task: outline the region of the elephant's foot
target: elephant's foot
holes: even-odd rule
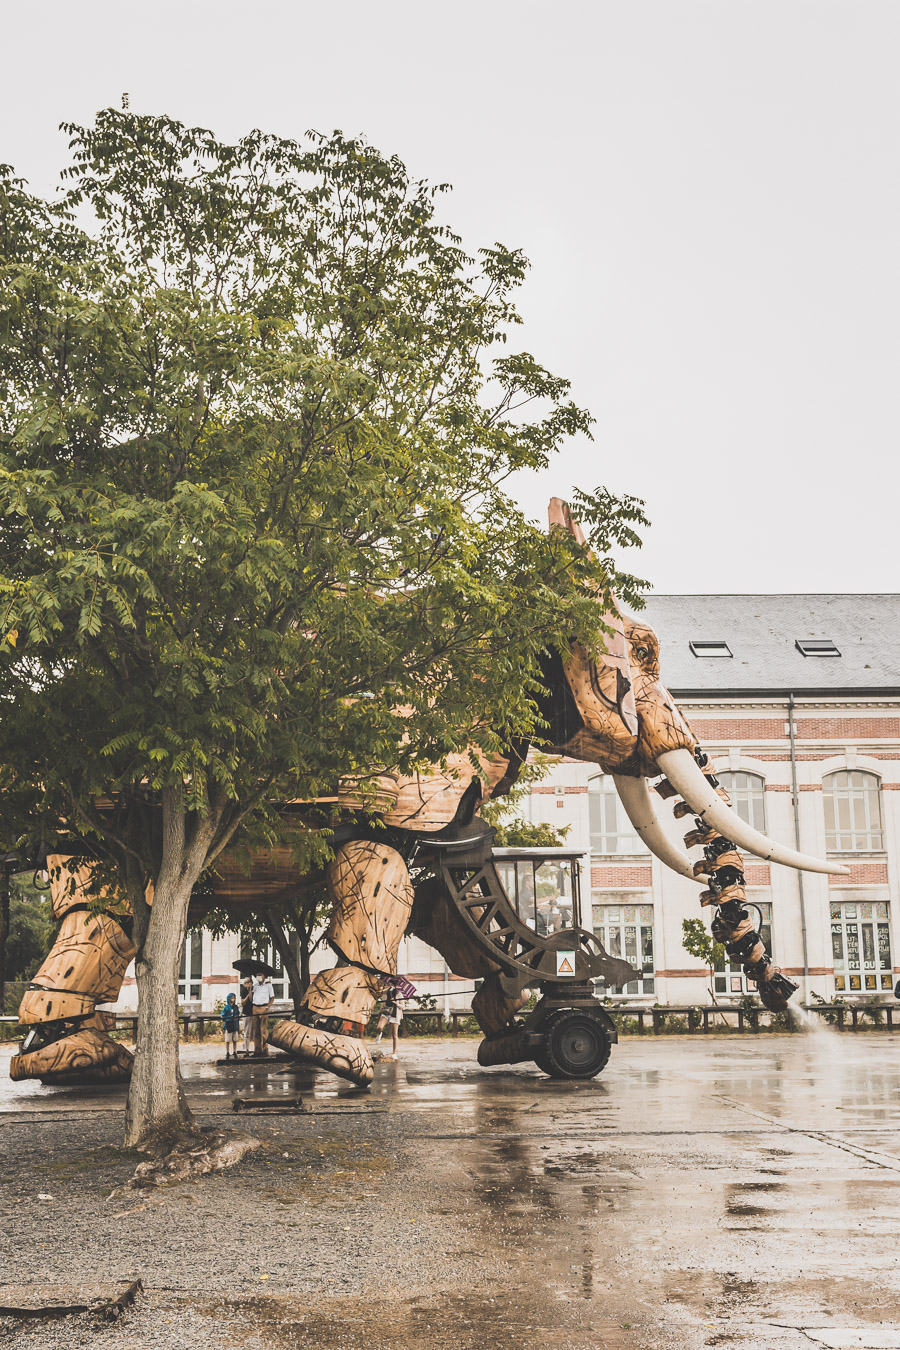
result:
[[[272,1044],[303,1060],[310,1062],[360,1086],[366,1087],[371,1084],[374,1074],[372,1059],[362,1040],[323,1027],[306,1025],[293,1021],[279,1021],[271,1030],[269,1039]]]
[[[530,992],[527,988],[511,995],[504,992],[499,971],[485,978],[472,1000],[472,1010],[488,1040],[507,1033],[518,1012],[528,1000]]]
[[[510,1024],[502,1030],[486,1036],[479,1045],[477,1053],[477,1062],[483,1067],[505,1064],[514,1064],[534,1059],[534,1052],[528,1047],[523,1023],[516,1022]]]
[[[58,1039],[41,1044],[38,1036],[32,1031],[25,1039],[22,1051],[10,1060],[10,1076],[12,1080],[40,1079],[43,1083],[54,1084],[120,1080],[130,1077],[134,1057],[127,1048],[115,1041],[103,1030],[84,1027]]]

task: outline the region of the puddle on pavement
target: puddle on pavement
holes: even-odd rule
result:
[[[834,1276],[818,1277],[808,1275],[792,1278],[776,1278],[769,1272],[762,1278],[752,1278],[739,1270],[722,1272],[681,1270],[667,1274],[663,1286],[666,1301],[676,1301],[706,1321],[721,1320],[737,1332],[763,1328],[762,1324],[801,1328],[828,1325],[859,1326],[863,1308],[868,1322],[882,1324],[900,1321],[900,1297],[877,1280],[869,1284],[836,1268]],[[760,1350],[767,1343],[759,1340]]]
[[[777,1215],[782,1212],[783,1206],[779,1203],[779,1199],[787,1189],[786,1183],[782,1182],[755,1181],[730,1183],[723,1188],[725,1211],[728,1216],[738,1218],[758,1218]],[[768,1197],[772,1198],[773,1203],[764,1203]]]
[[[453,1277],[438,1263],[432,1285],[440,1294],[440,1335],[451,1324],[456,1335],[443,1341],[436,1332],[436,1298],[417,1302],[397,1292],[395,1304],[340,1300],[330,1287],[314,1306],[282,1302],[271,1316],[247,1304],[244,1311],[271,1350],[309,1345],[429,1347],[556,1345],[595,1347],[605,1342],[580,1327],[597,1327],[612,1303],[651,1306],[659,1319],[689,1318],[709,1345],[745,1344],[768,1317],[799,1327],[830,1318],[900,1320],[893,1237],[898,1179],[824,1142],[749,1118],[739,1107],[750,1106],[795,1126],[829,1119],[836,1105],[860,1112],[861,1128],[896,1098],[898,1076],[881,1051],[877,1068],[812,1059],[796,1040],[781,1050],[741,1045],[746,1061],[719,1047],[623,1043],[608,1074],[587,1084],[556,1083],[529,1069],[485,1072],[474,1065],[474,1047],[409,1048],[399,1065],[380,1065],[371,1092],[361,1092],[324,1073],[282,1064],[228,1070],[185,1055],[185,1076],[191,1100],[218,1112],[223,1095],[302,1096],[322,1120],[301,1127],[317,1137],[277,1135],[284,1170],[265,1179],[265,1199],[299,1243],[318,1205],[366,1202],[375,1225],[412,1203],[440,1227],[440,1260],[455,1264]],[[388,1111],[404,1125],[401,1147],[373,1121],[371,1150],[349,1129],[328,1133],[327,1113]],[[633,1343],[674,1346],[704,1343],[665,1337]],[[387,1257],[376,1281],[381,1295],[392,1270]],[[52,1091],[29,1085],[36,1098],[52,1102]],[[737,1105],[713,1100],[713,1086]],[[62,1101],[72,1106],[76,1090],[66,1089]],[[310,1209],[290,1211],[304,1197]]]
[[[541,1282],[487,1290],[479,1296],[440,1288],[427,1298],[406,1298],[401,1291],[382,1292],[377,1299],[332,1298],[312,1304],[292,1298],[209,1299],[198,1302],[199,1310],[224,1332],[226,1342],[238,1350],[264,1344],[274,1350],[321,1350],[322,1345],[341,1350],[396,1350],[397,1345],[406,1350],[520,1350],[535,1343],[575,1350],[635,1350],[648,1344],[640,1329],[648,1323],[647,1311],[635,1303],[628,1322],[622,1312],[616,1317],[612,1308],[585,1316],[584,1306],[548,1298]]]

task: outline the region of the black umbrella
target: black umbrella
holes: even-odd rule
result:
[[[256,958],[241,958],[233,963],[233,968],[237,970],[240,974],[250,976],[258,974],[273,975],[277,973],[276,968],[266,962]]]

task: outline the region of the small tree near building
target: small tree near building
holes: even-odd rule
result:
[[[10,982],[20,986],[31,979],[48,953],[58,926],[52,916],[48,891],[39,889],[31,872],[14,874],[8,871],[6,879],[8,890],[8,935],[5,946],[3,973],[0,991]],[[14,1012],[16,1004],[5,1006],[6,1000],[0,1000],[0,1012]]]
[[[707,967],[709,975],[709,991],[711,1002],[716,1003],[714,988],[715,971],[717,964],[723,960],[725,955],[725,946],[715,941],[702,920],[694,918],[682,920],[682,929],[683,933],[682,944],[688,954],[703,962]]]

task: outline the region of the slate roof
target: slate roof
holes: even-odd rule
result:
[[[654,628],[660,640],[662,679],[676,697],[716,694],[863,694],[876,693],[900,695],[900,593],[841,594],[825,593],[757,595],[651,595],[639,617]],[[831,639],[842,654],[838,657],[804,656],[795,646],[796,639]],[[696,657],[690,649],[690,641],[726,641],[732,657]]]

